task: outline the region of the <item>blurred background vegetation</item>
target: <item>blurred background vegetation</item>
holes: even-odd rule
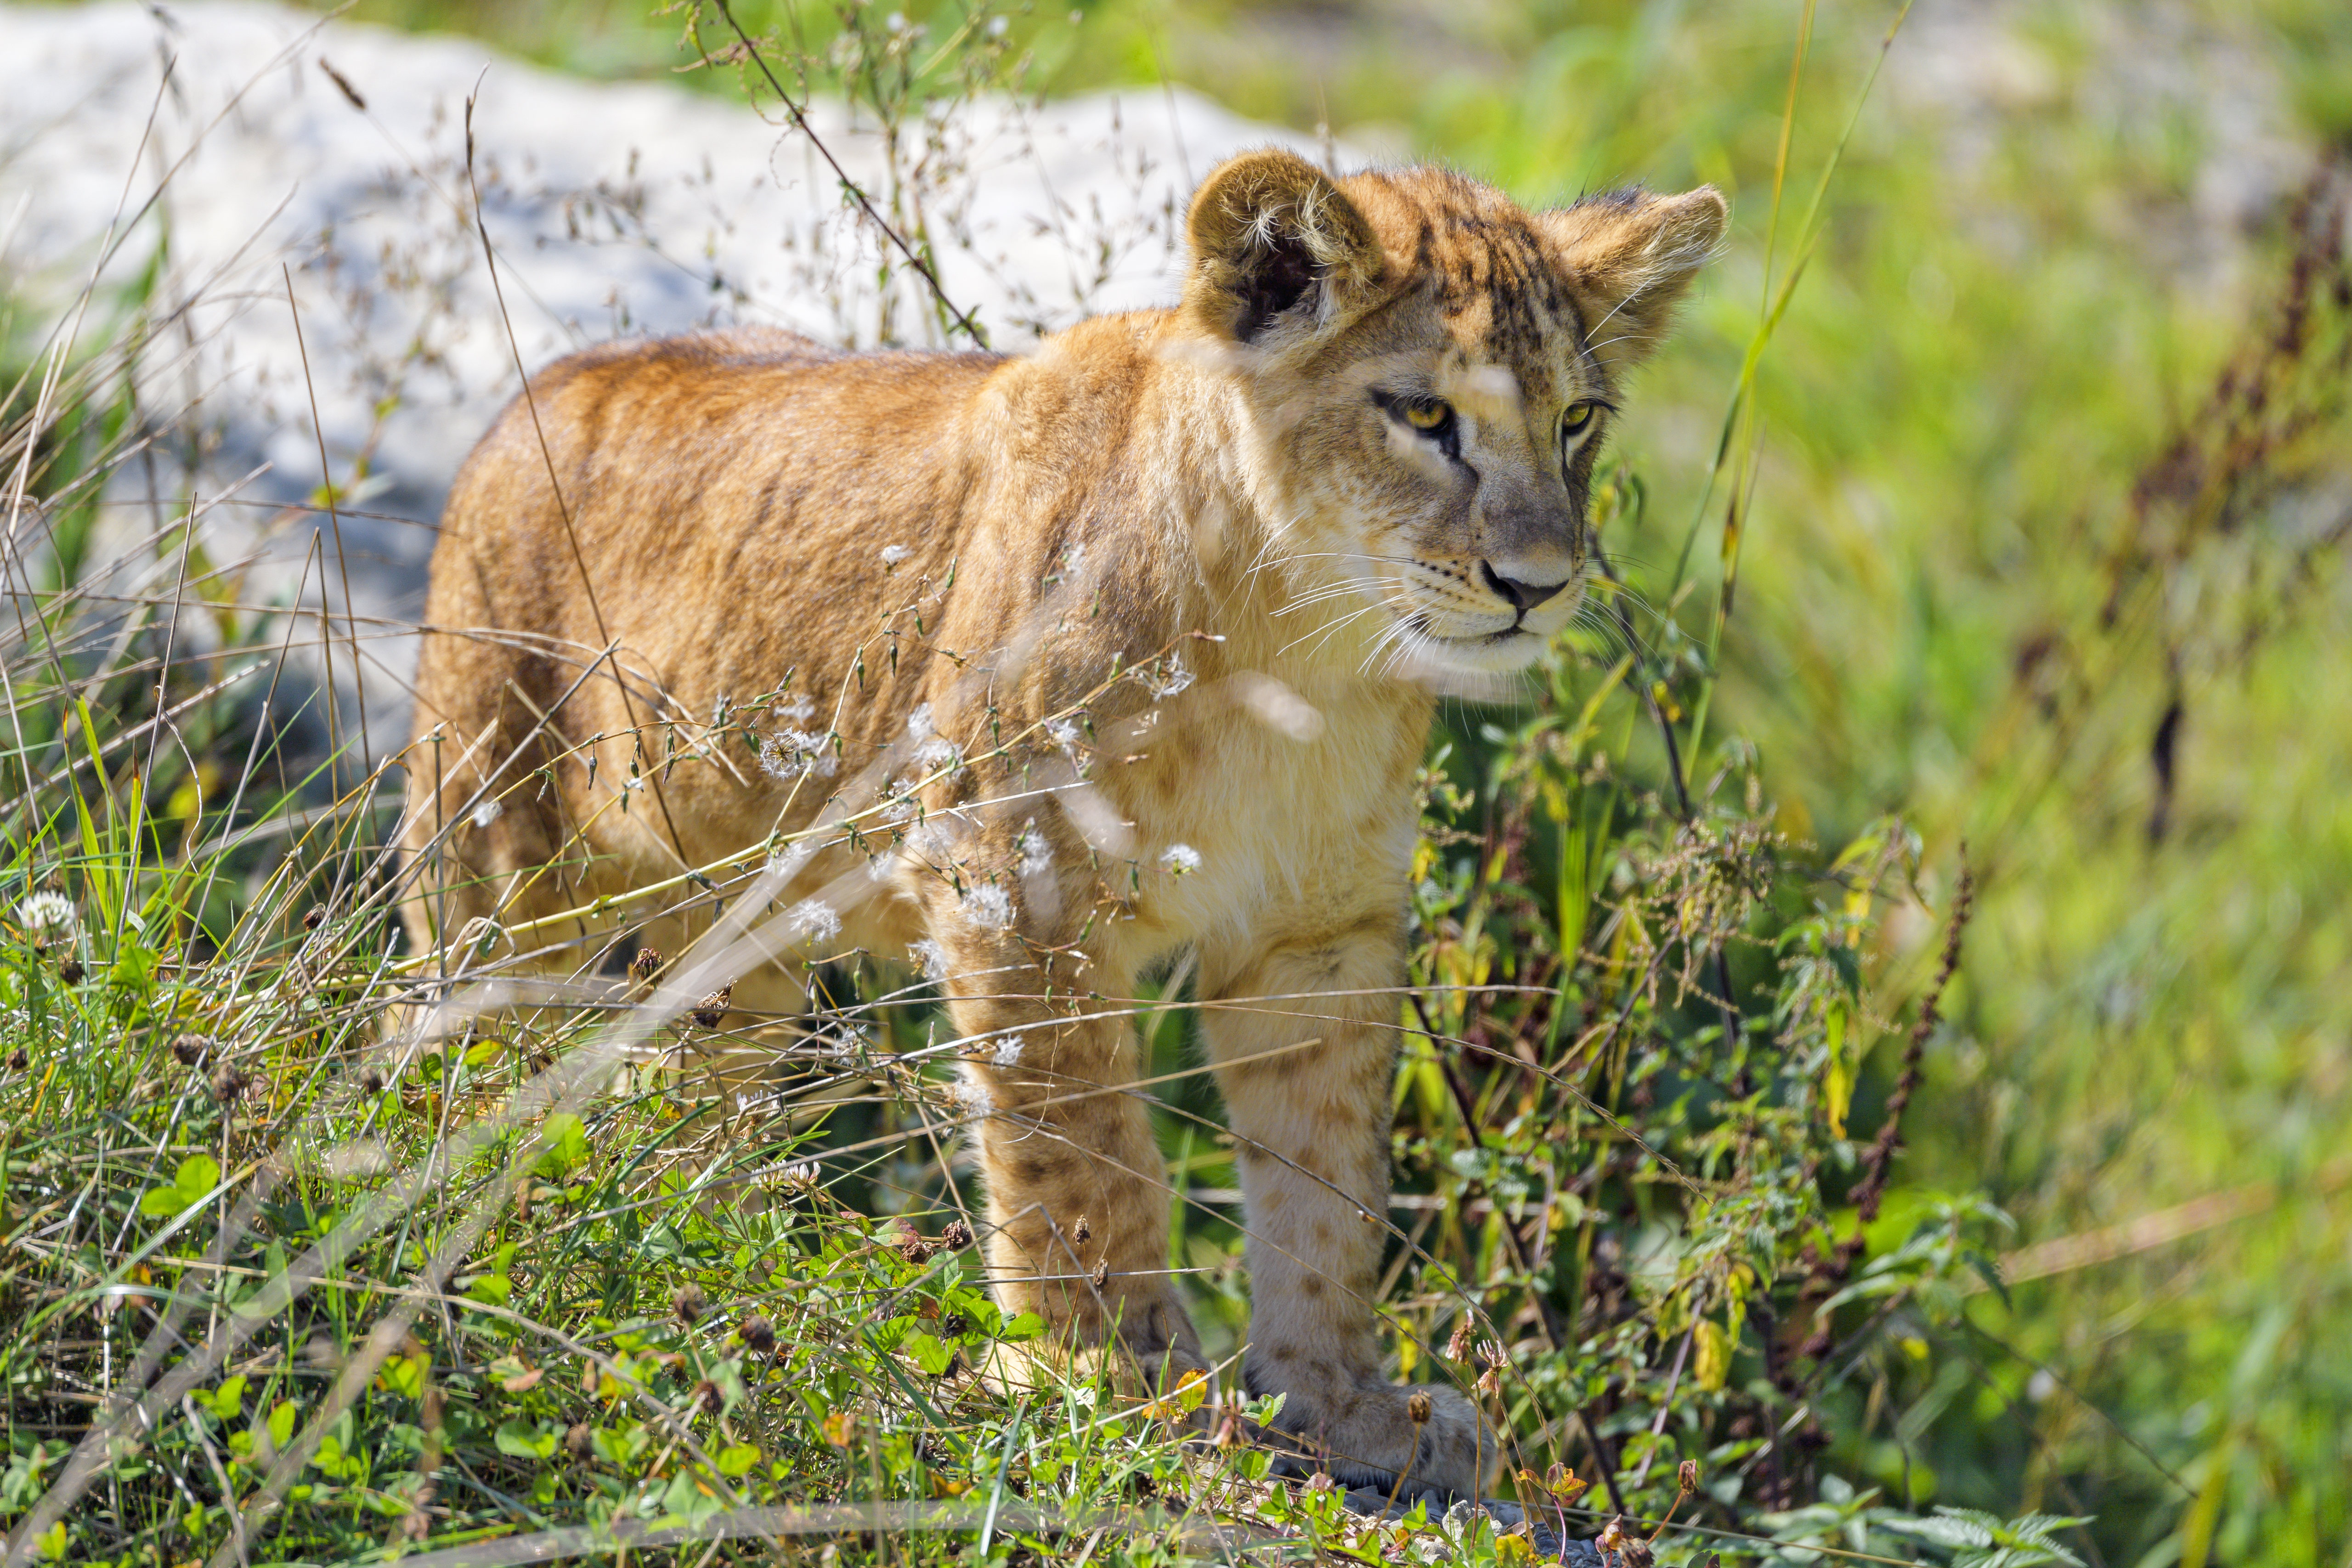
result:
[[[2352,179],[2352,10],[2336,0],[1812,5],[1805,0],[1560,4],[1108,0],[1026,17],[1035,89],[1175,83],[1380,156],[1448,160],[1539,203],[1633,179],[1666,188],[1710,180],[1733,198],[1734,239],[1672,351],[1645,374],[1619,447],[1651,486],[1604,542],[1671,618],[1654,636],[1681,664],[1720,668],[1697,777],[1725,735],[1752,742],[1782,829],[1832,851],[1894,812],[1923,837],[1922,900],[1882,928],[1875,995],[1890,1019],[1927,984],[1963,841],[1977,877],[1968,957],[1929,1048],[1887,1211],[1893,1221],[1980,1192],[2014,1219],[2011,1275],[1839,1436],[1838,1469],[1919,1500],[2098,1516],[2085,1548],[2104,1568],[2352,1563],[2352,586],[2339,546],[2352,521],[2343,193]],[[669,76],[682,22],[630,0],[361,0],[359,19],[476,33],[530,58],[593,76]],[[1711,481],[1726,404],[1767,307],[1802,262],[1738,423],[1737,459]],[[1901,1032],[1886,1029],[1864,1066],[1854,1121],[1869,1127],[1895,1080]],[[1809,247],[1796,220],[1862,100]],[[748,26],[783,26],[782,5],[744,5]],[[1462,713],[1454,740],[1475,751],[1479,716]]]

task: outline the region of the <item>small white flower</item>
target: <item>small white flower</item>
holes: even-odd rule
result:
[[[926,978],[934,983],[944,983],[950,972],[950,960],[945,949],[934,941],[924,939],[910,944],[910,954],[919,965]]]
[[[883,547],[878,552],[879,560],[886,568],[894,567],[908,559],[913,553],[909,548],[902,545],[892,544]]]
[[[476,830],[487,830],[503,813],[502,804],[497,800],[487,798],[477,804],[470,815],[470,822]]]
[[[1023,1053],[1024,1042],[1019,1037],[1009,1035],[997,1039],[991,1056],[993,1065],[1001,1068],[1008,1068],[1017,1065]]]
[[[811,942],[826,942],[837,937],[842,930],[842,918],[836,910],[818,899],[811,898],[793,906],[788,912],[789,926],[796,939]]]
[[[1016,843],[1023,856],[1019,873],[1025,879],[1045,874],[1053,870],[1054,858],[1052,847],[1036,826],[1034,816],[1026,821]]]
[[[1200,870],[1203,860],[1199,852],[1190,846],[1179,843],[1170,846],[1160,858],[1160,864],[1172,875],[1181,877]]]
[[[1009,30],[1009,18],[1001,16],[991,18],[985,32],[991,39],[998,39],[1003,37]]]
[[[72,902],[63,895],[52,890],[32,894],[20,903],[16,911],[17,921],[37,944],[45,945],[52,941],[70,938],[76,930],[77,919]]]
[[[802,1188],[814,1188],[818,1183],[822,1174],[820,1166],[813,1160],[786,1164],[779,1173],[781,1182],[787,1186]]]
[[[908,738],[918,742],[926,741],[937,732],[932,704],[926,702],[917,707],[908,716],[906,726]]]
[[[1016,916],[1013,901],[1007,890],[993,883],[977,883],[964,889],[961,899],[961,911],[967,921],[980,927],[999,931],[1008,930],[1013,925]]]
[[[1171,654],[1158,675],[1145,677],[1145,683],[1156,698],[1166,699],[1181,693],[1194,683],[1196,677],[1186,668],[1181,650]]]

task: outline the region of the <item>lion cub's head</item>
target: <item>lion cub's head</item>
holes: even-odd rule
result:
[[[1250,477],[1288,571],[1304,632],[1346,618],[1355,628],[1339,644],[1427,679],[1492,676],[1523,668],[1579,608],[1587,570],[1586,506],[1590,476],[1616,407],[1621,374],[1657,342],[1674,303],[1720,238],[1727,209],[1713,187],[1665,197],[1629,190],[1531,215],[1490,187],[1444,169],[1373,171],[1334,181],[1292,153],[1266,152],[1240,156],[1213,172],[1192,203],[1187,326],[1225,351],[1254,437]]]

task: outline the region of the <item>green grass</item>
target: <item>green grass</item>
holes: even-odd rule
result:
[[[1736,240],[1678,343],[1643,375],[1604,538],[1672,621],[1643,624],[1702,805],[1686,845],[1648,706],[1607,683],[1612,654],[1563,653],[1549,700],[1524,713],[1461,712],[1440,740],[1416,969],[1434,1044],[1415,1045],[1400,1084],[1398,1267],[1388,1299],[1408,1355],[1470,1380],[1482,1369],[1447,1359],[1466,1303],[1507,1352],[1492,1399],[1528,1446],[1655,1516],[1697,1462],[1704,1489],[1677,1518],[1942,1561],[1934,1505],[2095,1517],[2062,1547],[2102,1565],[2336,1564],[2352,1550],[2352,710],[2338,545],[2350,451],[2342,262],[2311,249],[2309,339],[2271,363],[2298,240],[2282,216],[2242,241],[2234,274],[2182,270],[2159,244],[2192,215],[2199,133],[2095,92],[2111,12],[2048,7],[2019,24],[2053,84],[2002,110],[1956,163],[1883,80],[1803,230],[1894,9],[1752,5],[1385,12],[1388,24],[1319,33],[1324,53],[1263,47],[1281,17],[1229,5],[1093,6],[1074,28],[1058,9],[1023,22],[1034,86],[1152,81],[1164,69],[1241,110],[1342,130],[1379,121],[1538,201],[1634,175],[1721,183]],[[990,1552],[1041,1562],[1237,1555],[1205,1522],[1273,1534],[1262,1561],[1412,1543],[1368,1540],[1333,1499],[1264,1483],[1261,1455],[1176,1443],[1161,1413],[1055,1386],[1024,1401],[937,1374],[1026,1328],[994,1322],[957,1249],[903,1248],[898,1222],[936,1239],[968,1195],[943,1137],[958,1109],[924,1068],[929,997],[845,972],[835,979],[842,1026],[864,1024],[847,1103],[744,1123],[635,1068],[580,1116],[584,1152],[543,1113],[485,1138],[462,1166],[400,1202],[398,1175],[509,1101],[606,1020],[551,1011],[367,1083],[399,989],[366,821],[344,808],[285,840],[214,847],[323,799],[308,761],[232,803],[136,727],[153,710],[163,634],[151,626],[111,675],[12,654],[0,1283],[10,1447],[0,1522],[16,1528],[165,1313],[215,1334],[241,1301],[353,1217],[383,1225],[296,1302],[263,1301],[262,1328],[121,1453],[58,1539],[76,1559],[178,1562],[227,1549],[272,1450],[320,1425],[334,1444],[287,1479],[260,1562],[382,1555],[623,1512],[691,1523],[728,1506],[1000,1508]],[[1964,962],[1904,1122],[1906,1149],[1850,1277],[1818,1287],[1816,1261],[1859,1229],[1853,1187],[1931,970],[1965,840],[1979,885]],[[2272,0],[2181,13],[2272,61],[2316,146],[2352,132],[2352,34],[2338,7]],[[478,28],[550,61],[607,74],[664,73],[680,17],[565,3],[369,16]],[[1242,1316],[1231,1212],[1186,1210],[1174,1263],[1210,1339],[1229,1352]],[[101,353],[39,437],[56,496],[121,440],[121,382]],[[1689,995],[1641,999],[1630,910],[1658,912],[1664,963],[1723,950],[1744,1025]],[[1197,1188],[1230,1187],[1197,1080],[1169,1084],[1168,1155]],[[780,1549],[979,1561],[978,1528],[834,1535]],[[196,705],[196,756],[232,778],[266,678]],[[1880,843],[1874,936],[1815,872],[1853,842]],[[82,980],[26,937],[23,901],[52,885],[75,909]],[[341,1415],[319,1422],[348,1360],[388,1314],[415,1313]],[[1769,296],[1806,257],[1750,395],[1733,394]],[[1685,930],[1670,914],[1694,878],[1754,897]],[[1720,614],[1726,500],[1751,494],[1728,615]],[[1990,1255],[2063,1266],[2003,1290],[1976,1289]],[[1188,1061],[1181,993],[1155,1032],[1155,1071]],[[89,613],[49,582],[45,625],[69,648]],[[1885,813],[1909,821],[1923,849],[1915,895],[1896,834],[1870,837]],[[1633,996],[1628,1025],[1598,1061],[1572,1047]],[[1795,1354],[1842,1289],[1825,1372]],[[1668,1531],[1661,1553],[1769,1549]],[[1696,1192],[1639,1159],[1621,1123],[1693,1177]],[[233,628],[266,659],[284,624],[257,616]],[[70,786],[55,776],[93,741],[114,747]],[[757,1311],[774,1327],[776,1359],[740,1342]],[[168,702],[219,670],[162,670]],[[1737,411],[1725,469],[1709,482],[1727,407]],[[690,1324],[673,1309],[688,1287],[706,1302]]]

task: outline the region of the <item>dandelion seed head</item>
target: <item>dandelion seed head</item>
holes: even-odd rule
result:
[[[990,1058],[993,1065],[1001,1068],[1008,1068],[1017,1065],[1022,1057],[1024,1043],[1020,1037],[1009,1035],[995,1040]]]
[[[961,913],[968,921],[982,928],[998,931],[1009,930],[1014,924],[1016,914],[1013,898],[1004,889],[993,883],[976,883],[965,889],[961,900]]]
[[[470,815],[470,822],[476,830],[486,830],[502,815],[503,809],[502,804],[497,800],[486,798],[476,805]]]
[[[1145,683],[1155,697],[1161,699],[1171,698],[1185,690],[1194,683],[1196,677],[1185,665],[1181,649],[1170,656],[1158,674],[1145,677]]]
[[[788,925],[796,938],[810,942],[827,942],[838,937],[842,930],[842,920],[839,912],[820,900],[812,897],[793,906],[788,912]]]
[[[1053,870],[1054,859],[1052,847],[1036,826],[1034,817],[1025,822],[1016,844],[1023,857],[1020,868],[1021,875],[1025,879],[1043,875]]]
[[[924,741],[915,753],[915,763],[928,771],[952,770],[961,767],[961,750],[951,742],[936,735]]]
[[[877,553],[880,561],[886,568],[894,567],[907,560],[913,553],[908,547],[897,544],[883,546]]]
[[[777,779],[791,783],[809,776],[832,777],[837,770],[838,761],[832,749],[829,736],[814,731],[787,729],[761,741],[759,758],[763,770]]]
[[[1160,864],[1172,875],[1181,877],[1200,870],[1203,860],[1200,853],[1191,846],[1180,843],[1170,846],[1160,857]]]
[[[909,951],[927,979],[936,984],[945,982],[950,973],[950,960],[946,951],[939,942],[924,938],[911,944]]]
[[[960,1108],[971,1118],[984,1118],[992,1114],[995,1109],[992,1097],[984,1086],[969,1078],[958,1079],[951,1092]]]
[[[908,737],[918,742],[928,740],[937,732],[932,704],[926,702],[918,706],[908,716],[906,727]]]
[[[778,716],[793,726],[805,726],[814,718],[816,706],[813,697],[803,694],[792,698],[774,710]]]

